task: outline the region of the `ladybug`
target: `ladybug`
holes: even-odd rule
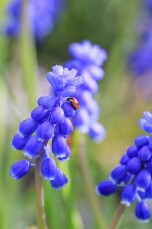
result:
[[[78,110],[79,108],[79,103],[76,98],[72,97],[70,97],[66,100],[75,108],[73,109]]]

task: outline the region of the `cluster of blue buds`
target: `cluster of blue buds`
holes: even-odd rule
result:
[[[130,206],[133,202],[137,201],[135,209],[135,215],[139,221],[146,222],[149,220],[151,215],[149,207],[147,203],[148,201],[152,200],[152,136],[141,135],[135,138],[134,145],[128,148],[126,152],[121,158],[119,166],[112,170],[109,180],[104,181],[100,183],[96,186],[96,191],[98,195],[108,196],[118,191],[118,189],[122,189],[121,199],[121,203],[126,206]],[[144,118],[139,121],[140,127],[145,131],[150,134],[152,134],[152,114],[149,112],[144,112]]]
[[[60,13],[61,9],[61,4],[60,0],[42,0],[44,1],[38,0],[29,0],[28,2],[27,9],[27,13],[31,31],[35,39],[38,40],[42,38],[48,34],[52,29],[56,20],[58,17]],[[8,36],[18,36],[20,32],[21,28],[21,16],[23,5],[24,0],[11,0],[11,1],[7,7],[6,12],[7,21],[6,23],[5,30],[5,34]]]
[[[60,161],[64,161],[70,159],[70,149],[66,141],[67,136],[73,132],[73,126],[70,118],[74,116],[76,112],[75,106],[70,102],[77,89],[83,82],[82,76],[76,76],[77,72],[75,69],[70,70],[57,65],[53,67],[53,72],[49,72],[47,75],[47,79],[52,87],[51,95],[43,96],[38,99],[38,105],[31,113],[31,117],[26,119],[20,123],[19,127],[18,132],[14,137],[11,144],[15,150],[23,150],[23,153],[29,160],[24,159],[12,165],[11,169],[10,174],[16,180],[20,179],[26,175],[30,169],[33,164],[33,162],[36,158],[41,157],[42,159],[42,164],[41,169],[42,175],[45,179],[49,180],[53,188],[59,189],[65,186],[68,181],[66,177],[59,168],[57,168],[54,158],[57,158]],[[53,154],[50,157],[50,148],[48,142],[51,138],[52,140],[51,150]]]
[[[93,45],[90,41],[85,40],[80,43],[72,43],[69,47],[69,51],[73,59],[67,62],[65,66],[69,68],[69,69],[74,68],[78,69],[78,74],[82,76],[84,80],[84,84],[78,89],[74,97],[77,98],[80,104],[80,108],[76,114],[74,118],[74,125],[80,132],[84,133],[88,133],[91,138],[96,142],[100,141],[104,139],[106,134],[105,128],[101,124],[97,122],[99,115],[99,107],[96,101],[93,96],[98,90],[98,81],[104,78],[104,72],[101,67],[107,58],[107,53],[97,45]]]

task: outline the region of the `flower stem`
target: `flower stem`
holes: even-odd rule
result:
[[[35,45],[33,36],[32,35],[28,16],[27,12],[27,8],[29,0],[23,0],[21,20],[22,24],[20,38],[20,54],[21,64],[24,76],[23,78],[24,86],[26,90],[29,107],[31,109],[33,109],[35,105],[35,100],[37,97],[38,81],[38,77],[37,58]]]
[[[36,197],[37,211],[38,227],[38,229],[48,229],[46,221],[46,218],[44,206],[44,196],[43,179],[41,173],[41,166],[42,160],[42,156],[41,156],[37,158],[35,162],[35,187]]]
[[[95,186],[92,179],[86,156],[85,147],[85,140],[82,135],[80,141],[79,154],[79,158],[80,168],[82,173],[83,179],[84,177],[84,182],[86,189],[87,195],[88,193],[88,198],[92,207],[93,211],[95,215],[97,224],[97,228],[102,229],[103,229],[107,228],[107,224],[106,220],[104,216],[104,214],[99,204],[97,197],[95,193]]]
[[[124,206],[126,205],[123,205],[120,203],[113,218],[110,228],[111,229],[117,229],[119,225],[124,212],[126,207]]]

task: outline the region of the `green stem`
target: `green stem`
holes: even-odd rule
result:
[[[23,1],[22,14],[22,28],[20,38],[20,56],[23,72],[24,76],[23,81],[24,79],[24,84],[27,94],[30,110],[31,108],[32,110],[35,105],[35,100],[37,96],[37,86],[38,88],[37,81],[37,77],[38,73],[37,68],[37,60],[35,46],[34,40],[32,36],[31,31],[30,24],[28,20],[27,9],[27,5],[29,0],[25,0]]]
[[[87,195],[88,193],[88,198],[92,207],[94,213],[96,218],[96,223],[97,221],[98,228],[103,229],[107,228],[107,223],[104,216],[103,212],[99,204],[97,197],[95,193],[95,186],[92,179],[90,178],[92,177],[90,171],[88,164],[87,157],[86,159],[85,144],[85,140],[83,136],[81,136],[80,140],[79,155],[79,159],[80,167],[84,180],[86,191]]]
[[[119,225],[121,220],[126,207],[124,206],[126,205],[123,205],[120,203],[113,218],[110,228],[111,229],[117,229]]]
[[[42,153],[41,156],[36,159],[35,164],[35,188],[36,196],[37,212],[37,216],[39,229],[48,229],[46,221],[46,218],[44,206],[44,196],[43,179],[41,173],[41,167],[43,155]]]
[[[75,169],[74,162],[73,164],[71,160],[68,164],[60,164],[60,168],[64,171],[67,176],[69,181],[68,186],[66,189],[62,189],[62,191],[66,212],[66,213],[68,216],[67,224],[67,228],[73,229],[77,229],[77,228],[81,229],[83,228],[82,221],[80,215],[80,213],[78,212],[74,203],[74,186],[72,178],[73,176],[71,175],[74,175],[73,172]],[[71,169],[70,163],[72,163],[72,167]],[[73,159],[74,161],[74,158]]]

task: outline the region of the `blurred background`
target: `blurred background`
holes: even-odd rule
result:
[[[26,16],[26,0],[22,9],[22,25],[14,26],[17,21],[9,27],[8,25],[13,21],[17,11],[10,17],[8,8],[9,0],[0,0],[0,122],[0,229],[24,229],[29,227],[34,229],[34,225],[36,225],[36,210],[34,188],[34,173],[33,169],[22,181],[14,181],[9,175],[10,166],[22,157],[21,152],[16,152],[11,148],[10,143],[18,128],[19,122],[29,116],[30,112],[36,105],[38,96],[49,93],[49,86],[46,81],[46,73],[51,70],[52,66],[58,64],[63,64],[71,58],[68,52],[68,46],[73,42],[80,42],[87,39],[93,43],[99,45],[107,51],[108,55],[108,59],[104,65],[105,77],[99,84],[100,89],[96,96],[101,109],[100,121],[106,127],[107,133],[106,139],[102,142],[97,144],[92,141],[86,136],[86,146],[85,150],[89,170],[90,178],[93,182],[93,189],[97,183],[109,177],[111,169],[119,164],[119,159],[129,146],[133,144],[133,139],[137,136],[143,133],[138,126],[138,121],[142,116],[143,111],[151,111],[152,87],[152,2],[141,0],[127,1],[123,0],[76,0],[61,0],[55,5],[56,9],[49,32],[42,34],[45,36],[39,37],[35,31],[35,39],[32,39],[28,29],[28,24]],[[53,191],[48,182],[44,182],[45,186],[45,203],[49,228],[56,229],[64,228],[73,229],[92,229],[99,228],[96,221],[95,213],[89,201],[84,179],[81,173],[79,157],[73,153],[69,162],[72,171],[69,182],[64,191]],[[108,198],[102,197],[97,197],[97,203],[103,208],[105,220],[110,223],[119,203],[119,195],[114,195]],[[134,207],[132,206],[126,209],[121,223],[120,228],[124,229],[133,228],[143,228],[147,229],[152,227],[152,220],[146,224],[139,223],[134,216]],[[72,193],[72,198],[67,197],[69,192]],[[39,17],[39,22],[43,22],[43,18]],[[42,5],[46,3],[41,0]],[[39,6],[35,6],[37,11]]]

